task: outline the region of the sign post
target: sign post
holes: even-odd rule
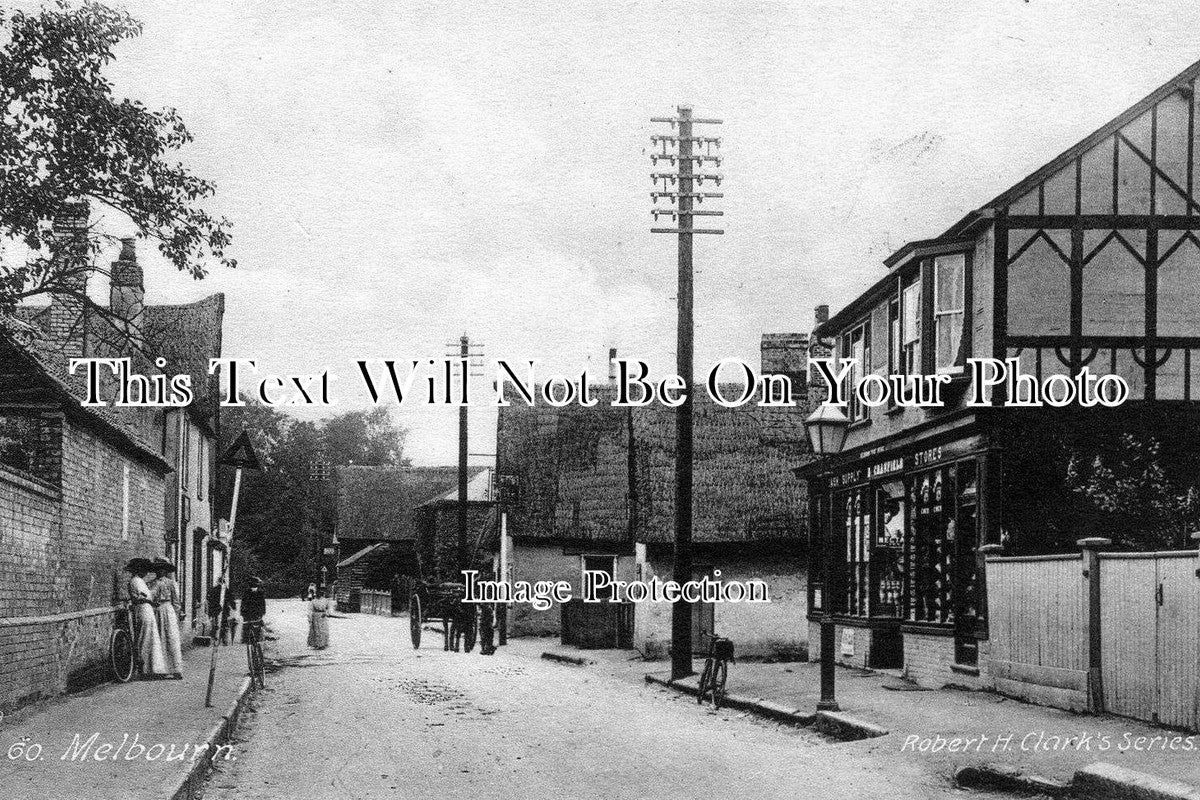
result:
[[[262,470],[247,431],[243,431],[239,437],[220,459],[219,463],[235,467],[234,487],[227,529],[220,531],[223,535],[227,530],[228,538],[219,536],[224,546],[224,552],[218,609],[216,615],[216,629],[212,634],[210,668],[206,690],[205,707],[211,707],[220,639],[226,623],[226,614],[225,610],[232,553],[232,543],[236,522],[241,483],[244,469]],[[214,617],[210,608],[210,617]]]

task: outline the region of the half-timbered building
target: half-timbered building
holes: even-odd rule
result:
[[[829,613],[836,622],[835,648],[842,664],[904,669],[911,678],[929,683],[987,684],[988,630],[983,546],[991,544],[1024,554],[1062,552],[1074,548],[1075,539],[1096,534],[1095,506],[1070,485],[1096,454],[1126,433],[1170,446],[1195,441],[1195,402],[1200,396],[1200,187],[1197,183],[1196,64],[1006,191],[966,215],[938,237],[908,243],[888,258],[880,280],[813,332],[839,358],[856,359],[852,381],[867,375],[947,375],[942,407],[914,408],[895,401],[871,407],[852,397],[844,408],[848,420],[841,452],[796,471],[809,485],[815,542],[810,583],[810,626]],[[1013,401],[1031,399],[1022,388],[1014,398],[998,387],[987,406],[970,406],[972,358],[1011,359],[1040,383],[1054,375],[1117,374],[1129,384],[1130,397],[1121,407],[1015,407]]]

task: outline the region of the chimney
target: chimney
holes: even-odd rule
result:
[[[808,347],[808,359],[831,357],[833,353],[832,340],[824,340],[813,335]],[[824,385],[813,369],[808,376],[808,381],[810,392],[810,407],[824,401],[823,391]],[[814,307],[814,328],[825,324],[829,319],[829,307],[826,303]]]
[[[617,370],[615,362],[617,358],[617,348],[610,346],[609,353],[608,387],[616,387],[617,377]]]
[[[87,201],[65,203],[55,218],[52,227],[51,256],[55,273],[62,274],[61,286],[80,295],[86,293],[88,273],[88,223],[90,210]],[[76,297],[56,293],[51,295],[48,336],[56,348],[67,358],[89,355],[86,309],[84,301]]]
[[[144,307],[144,286],[142,269],[137,261],[135,240],[131,237],[122,239],[122,248],[118,260],[112,263],[109,306],[114,318],[114,324],[120,328],[129,341],[140,342],[142,333],[142,319]]]
[[[774,374],[785,375],[792,379],[794,384],[803,385],[807,365],[808,335],[799,333],[764,333],[761,338],[760,353],[761,360],[760,371],[763,375]]]

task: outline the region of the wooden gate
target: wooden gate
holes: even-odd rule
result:
[[[1196,574],[1198,564],[1196,551],[1144,553],[1100,553],[1100,571],[1102,674],[1105,709],[1111,713],[1195,730],[1200,722],[1200,579]]]

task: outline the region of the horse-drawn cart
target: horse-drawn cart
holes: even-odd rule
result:
[[[420,648],[423,626],[428,622],[440,621],[442,626],[444,650],[457,651],[461,640],[465,652],[469,652],[475,647],[478,631],[477,608],[475,604],[464,603],[465,585],[461,583],[429,583],[418,580],[410,593],[409,606],[410,633],[414,649]]]

